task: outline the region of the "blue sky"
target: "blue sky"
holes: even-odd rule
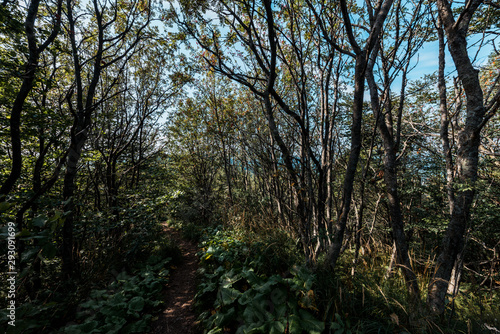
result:
[[[437,71],[438,67],[438,41],[434,41],[425,43],[418,53],[418,62],[417,66],[410,75],[410,79],[414,80],[427,74],[431,74]],[[473,59],[477,55],[477,56],[473,64],[478,68],[485,64],[492,50],[491,43],[483,46],[479,48],[480,44],[478,43],[482,36],[480,35],[475,35],[470,37],[468,42],[469,56]],[[455,66],[446,46],[446,75],[456,76]],[[478,54],[478,48],[480,49]]]

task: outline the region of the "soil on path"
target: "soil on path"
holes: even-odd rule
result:
[[[149,334],[196,334],[194,324],[196,319],[193,302],[196,291],[196,282],[195,282],[198,259],[196,255],[197,249],[195,244],[182,238],[181,233],[165,224],[164,227],[165,233],[171,238],[176,241],[183,255],[182,261],[176,269],[172,270],[166,290],[165,295],[165,310],[159,315],[159,319],[152,324],[152,330]]]

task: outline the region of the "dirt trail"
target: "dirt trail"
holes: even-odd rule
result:
[[[195,244],[182,238],[181,233],[168,226],[165,223],[164,228],[167,235],[176,241],[183,254],[183,261],[176,269],[172,270],[165,294],[165,310],[159,315],[159,319],[152,324],[152,330],[149,334],[195,334],[196,332],[193,326],[196,319],[193,302],[196,291],[195,277],[198,263],[198,259],[196,255],[197,249]]]

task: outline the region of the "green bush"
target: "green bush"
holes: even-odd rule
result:
[[[119,218],[102,212],[84,211],[75,225],[75,243],[79,246],[77,275],[71,279],[62,278],[60,256],[57,252],[61,223],[65,214],[54,209],[49,214],[26,218],[26,225],[30,230],[22,231],[18,236],[26,245],[21,259],[25,265],[19,279],[20,284],[16,296],[16,327],[8,327],[10,333],[81,333],[144,332],[151,319],[151,314],[160,305],[161,291],[168,277],[168,266],[180,262],[181,252],[175,243],[165,237],[156,216],[156,211],[164,200],[152,201],[137,198],[136,202],[120,211]],[[42,286],[31,297],[25,292],[30,288],[29,281],[36,275],[33,266],[36,259],[40,259],[41,269],[38,276]],[[7,332],[7,314],[5,309],[0,311],[0,332]],[[108,284],[112,274],[113,282]]]
[[[142,333],[147,331],[152,317],[151,312],[155,311],[163,302],[160,293],[168,280],[169,270],[165,268],[171,261],[170,257],[159,261],[152,261],[134,276],[129,275],[122,271],[106,289],[92,290],[89,299],[79,305],[80,310],[76,316],[77,324],[72,324],[65,327],[61,332],[71,334],[98,333]]]
[[[199,318],[206,332],[211,334],[229,331],[239,333],[284,333],[286,329],[290,333],[322,333],[325,322],[318,320],[313,286],[315,282],[315,275],[305,267],[293,266],[287,276],[265,273],[279,258],[271,260],[273,253],[280,254],[277,247],[262,241],[251,242],[238,232],[224,230],[220,228],[209,229],[204,242],[202,243],[200,276],[201,280],[196,297],[196,304],[202,312]],[[290,261],[286,252],[282,256]]]

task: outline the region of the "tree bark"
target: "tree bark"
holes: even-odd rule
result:
[[[440,18],[447,36],[449,50],[456,67],[458,75],[462,83],[466,97],[466,117],[465,124],[458,136],[455,183],[455,199],[448,227],[443,239],[440,253],[437,259],[435,273],[429,285],[428,296],[428,304],[433,312],[439,314],[444,312],[446,294],[454,265],[458,255],[464,247],[464,236],[467,224],[470,217],[470,209],[474,194],[474,187],[476,182],[479,157],[480,133],[485,113],[485,108],[483,102],[483,94],[477,70],[473,66],[468,54],[466,36],[470,21],[475,11],[483,1],[475,0],[469,2],[455,22],[453,15],[451,5],[447,0],[438,0],[437,4]]]
[[[362,139],[361,133],[363,100],[365,81],[366,59],[366,51],[362,51],[356,56],[355,75],[355,83],[354,98],[352,110],[351,143],[350,153],[347,168],[345,173],[341,211],[335,226],[333,239],[329,251],[329,263],[334,268],[340,255],[349,213],[354,183],[354,179],[361,149]]]
[[[91,122],[92,113],[95,108],[94,99],[97,85],[99,81],[102,68],[101,64],[103,40],[102,17],[94,0],[94,5],[96,12],[96,19],[98,26],[98,42],[91,81],[86,92],[86,99],[84,102],[84,91],[82,79],[82,69],[75,36],[75,24],[76,20],[73,16],[73,3],[69,0],[67,2],[68,9],[67,12],[70,30],[70,38],[73,57],[73,63],[75,71],[76,89],[76,113],[70,108],[74,116],[74,122],[71,129],[70,144],[63,185],[63,198],[65,202],[64,210],[68,213],[65,220],[62,231],[63,240],[62,245],[62,271],[68,277],[72,277],[74,269],[73,227],[76,214],[75,209],[76,180],[79,162],[84,144],[87,140]],[[68,101],[69,105],[73,102]]]
[[[336,224],[332,243],[330,247],[328,256],[330,265],[334,268],[341,252],[343,240],[350,208],[355,176],[361,148],[362,140],[361,130],[363,111],[364,93],[367,63],[370,56],[375,47],[378,43],[383,26],[393,2],[392,0],[385,0],[376,11],[376,15],[371,23],[370,34],[362,50],[356,42],[348,12],[346,1],[340,1],[340,5],[347,35],[349,42],[355,53],[355,73],[354,80],[355,84],[354,95],[352,110],[351,145],[349,158],[344,180],[342,205],[341,206],[341,212]]]
[[[387,123],[392,122],[391,118],[383,117],[379,103],[378,89],[373,74],[373,61],[367,68],[367,81],[370,89],[371,105],[378,121],[377,125],[383,141],[384,151],[384,181],[389,205],[390,219],[393,237],[396,248],[397,262],[401,268],[411,297],[415,299],[419,298],[419,290],[417,278],[412,268],[408,252],[408,243],[404,231],[404,225],[398,189],[397,167],[396,156],[397,150],[395,141]],[[389,108],[390,99],[386,98],[388,102],[386,108]],[[385,110],[385,113],[391,113],[391,110]],[[389,94],[387,87],[385,92]]]
[[[83,77],[83,65],[90,60],[81,61],[79,46],[76,39],[76,18],[73,13],[74,5],[72,0],[67,0],[67,13],[69,24],[69,35],[73,59],[76,87],[76,111],[73,107],[72,101],[67,101],[74,118],[73,124],[71,129],[70,144],[63,186],[63,198],[65,202],[65,211],[69,212],[63,226],[62,259],[62,270],[67,277],[72,276],[74,267],[73,244],[73,227],[76,215],[75,195],[77,187],[76,182],[79,162],[83,148],[88,138],[94,111],[102,101],[95,101],[97,90],[103,70],[113,64],[121,61],[119,72],[106,89],[104,95],[110,92],[109,88],[117,84],[119,74],[123,71],[123,67],[135,51],[137,43],[143,38],[142,32],[150,23],[150,10],[146,11],[145,22],[137,23],[135,18],[145,13],[138,14],[139,8],[134,7],[134,11],[128,13],[129,17],[122,33],[113,32],[115,37],[104,36],[113,29],[118,19],[119,15],[107,16],[105,5],[96,0],[92,1],[95,18],[97,37],[95,52],[91,59],[93,63],[88,74],[89,82],[84,88]],[[120,50],[110,54],[110,49],[105,47],[105,41],[113,40],[115,44],[121,41],[129,40],[128,44],[124,45]],[[135,25],[137,30],[133,29]]]
[[[44,43],[38,46],[35,30],[35,23],[39,8],[40,0],[34,0],[30,2],[25,23],[25,29],[28,45],[29,54],[25,72],[22,76],[23,79],[22,84],[12,107],[9,121],[12,153],[12,165],[9,175],[0,188],[0,196],[9,194],[21,174],[22,164],[22,149],[20,128],[21,120],[21,115],[25,101],[32,89],[40,55],[54,40],[59,32],[62,0],[59,0],[57,4],[56,17],[53,30]]]

